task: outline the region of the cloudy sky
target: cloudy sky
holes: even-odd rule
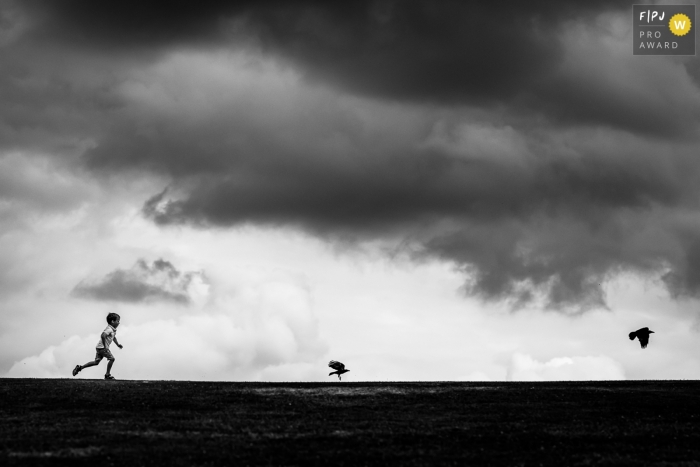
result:
[[[459,380],[700,379],[700,66],[696,57],[633,56],[631,2],[595,1],[476,2],[446,1],[269,2],[171,1],[166,9],[146,2],[0,0],[0,377],[69,377],[73,366],[91,360],[108,312],[121,314],[113,375],[126,379],[329,381],[327,361],[342,360],[351,370],[343,380]],[[647,350],[628,340],[628,332],[647,326],[656,331]],[[80,374],[77,378],[102,378],[105,363]]]

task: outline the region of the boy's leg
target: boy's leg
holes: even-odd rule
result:
[[[98,365],[101,361],[103,357],[100,353],[99,350],[96,354],[95,359],[83,365],[79,365],[73,370],[73,374],[74,376],[81,371],[86,368]]]
[[[104,354],[105,356],[108,360],[107,370],[105,376],[107,376],[111,375],[111,370],[112,366],[114,363],[115,359],[114,357],[109,350],[105,349]]]
[[[91,361],[81,366],[81,370],[86,368],[98,365],[101,362],[99,361]]]
[[[73,376],[75,376],[81,371],[85,368],[97,365],[99,364],[99,361],[92,361],[82,365],[77,365],[72,372]]]

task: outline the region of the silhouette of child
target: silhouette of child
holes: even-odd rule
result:
[[[115,313],[109,313],[106,318],[108,325],[102,333],[99,341],[96,346],[96,353],[94,361],[91,361],[83,365],[76,365],[72,373],[75,377],[82,369],[98,365],[103,358],[107,358],[108,362],[107,369],[105,376],[105,380],[112,380],[116,379],[110,373],[115,360],[109,348],[109,347],[113,340],[120,349],[124,347],[118,343],[116,336],[117,328],[120,323],[120,316]]]

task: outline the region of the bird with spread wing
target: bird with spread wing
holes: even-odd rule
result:
[[[646,348],[648,344],[650,335],[650,334],[655,332],[650,330],[647,326],[636,331],[629,333],[629,340],[633,340],[638,337],[642,349]]]
[[[351,370],[345,369],[345,365],[342,363],[337,361],[331,360],[328,365],[328,366],[336,371],[329,373],[329,377],[330,376],[337,373],[339,380],[342,380],[341,375]]]

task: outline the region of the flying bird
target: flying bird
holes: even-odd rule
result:
[[[342,363],[337,361],[331,360],[328,365],[329,367],[335,369],[333,370],[337,370],[328,374],[330,376],[337,373],[339,380],[342,380],[341,375],[351,370],[345,369],[345,365]]]
[[[636,331],[629,333],[629,339],[632,340],[638,338],[642,348],[643,349],[647,347],[649,340],[650,334],[655,332],[648,329],[650,328],[645,327]]]

